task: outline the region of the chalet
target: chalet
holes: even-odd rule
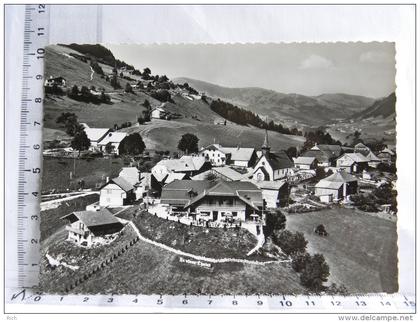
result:
[[[151,118],[157,119],[161,119],[165,117],[166,113],[166,112],[163,108],[159,107],[155,107],[157,108],[152,109],[151,114]]]
[[[81,246],[89,247],[97,243],[102,243],[108,239],[112,238],[116,234],[123,228],[123,225],[106,207],[95,211],[76,211],[62,217],[60,217],[68,222],[68,224],[65,228],[68,232],[68,237],[67,239]]]
[[[52,76],[51,76],[46,80],[45,81],[44,86],[49,87],[57,86],[60,87],[65,87],[66,85],[66,79],[60,76],[55,78]]]
[[[368,164],[369,160],[364,156],[360,153],[346,153],[339,157],[336,161],[336,167],[340,169],[344,169],[345,171],[349,173],[353,173],[362,172],[363,170],[368,168]]]
[[[127,135],[127,133],[123,132],[109,132],[105,137],[98,142],[98,146],[99,148],[102,152],[106,152],[106,147],[108,143],[112,148],[112,153],[119,155],[119,147],[122,141]]]
[[[309,150],[304,152],[301,156],[306,157],[315,157],[318,162],[318,166],[324,167],[328,167],[334,165],[336,159],[341,156],[343,151],[341,145],[334,145],[318,144],[313,147]]]
[[[395,152],[391,149],[387,147],[380,151],[377,156],[380,160],[388,163],[392,161],[393,160],[395,156]]]
[[[340,171],[331,175],[330,176],[319,181],[315,186],[315,195],[319,197],[322,202],[330,202],[334,200],[340,200],[349,195],[357,193],[358,183],[357,178],[350,174],[344,171]]]
[[[273,208],[284,207],[287,203],[289,196],[289,188],[288,184],[286,180],[280,180],[278,181],[253,181],[254,184],[261,190],[263,199],[267,208]]]
[[[108,128],[91,128],[85,124],[81,124],[84,125],[84,130],[86,134],[90,141],[90,150],[94,150],[99,149],[98,147],[98,143],[106,137],[110,131],[110,129]]]
[[[139,170],[135,167],[123,167],[119,174],[119,177],[122,178],[133,186],[135,190],[136,200],[142,198],[144,193],[144,189],[141,185],[141,174]]]
[[[294,163],[295,167],[302,170],[306,170],[315,169],[317,166],[317,159],[314,157],[304,157],[300,156],[300,157],[294,159]]]
[[[222,147],[222,151],[227,155],[229,155],[229,159],[228,164],[239,167],[253,167],[255,164],[257,157],[257,156],[256,152],[254,148],[244,148],[237,146],[239,147]]]
[[[135,187],[131,183],[127,182],[123,177],[117,177],[110,180],[106,183],[100,188],[100,195],[99,206],[121,206],[130,204],[136,200]]]
[[[283,179],[292,173],[294,165],[285,152],[281,151],[276,153],[270,153],[270,147],[268,143],[268,135],[266,130],[265,140],[262,149],[262,154],[256,163],[254,167],[252,178],[257,181],[273,181]]]
[[[213,166],[218,166],[231,165],[239,167],[252,167],[255,163],[257,156],[256,152],[254,148],[230,147],[224,147],[219,144],[212,144],[200,150],[199,154],[209,160]]]
[[[234,181],[228,182],[224,181],[214,182],[207,181],[179,180],[165,186],[162,191],[161,203],[169,205],[171,212],[178,211],[185,211],[197,220],[221,222],[226,221],[244,222],[250,220],[255,220],[261,217],[263,203],[261,190],[251,182]]]
[[[151,172],[158,182],[163,182],[170,173],[182,173],[190,177],[198,174],[208,170],[211,168],[211,164],[204,157],[198,156],[183,156],[179,159],[167,159],[159,161],[152,169]]]
[[[371,150],[371,149],[362,143],[359,143],[354,146],[354,152],[362,154],[368,161],[368,165],[371,167],[375,168],[381,163],[381,159],[376,156]]]
[[[219,144],[212,144],[202,149],[199,153],[201,156],[206,158],[212,165],[213,166],[222,166],[228,164],[230,160],[230,155],[229,153],[222,150],[222,146]]]

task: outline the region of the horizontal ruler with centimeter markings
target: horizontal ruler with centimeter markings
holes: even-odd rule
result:
[[[113,294],[95,295],[76,295],[72,294],[62,295],[53,295],[40,293],[30,289],[17,289],[13,291],[9,289],[6,295],[6,303],[27,304],[62,305],[126,307],[131,313],[136,306],[140,310],[149,308],[156,309],[174,308],[227,309],[262,310],[266,309],[271,311],[305,313],[313,312],[324,313],[385,313],[414,314],[416,306],[414,296],[406,296],[399,294],[375,294],[352,296],[339,296],[325,295],[319,296],[311,295],[307,296],[273,295],[117,295]]]

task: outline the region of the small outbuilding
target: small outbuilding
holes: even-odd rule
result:
[[[322,202],[329,202],[333,200],[339,200],[344,198],[349,195],[357,193],[358,185],[358,181],[356,177],[344,171],[340,171],[333,174],[328,177],[321,180],[315,185],[315,195],[319,197]]]
[[[100,196],[99,205],[104,207],[111,206],[120,206],[132,204],[136,199],[135,187],[131,183],[127,182],[123,177],[117,177],[110,180],[101,187],[100,192]]]
[[[68,232],[68,237],[67,239],[81,246],[89,247],[96,243],[100,243],[105,241],[110,238],[115,234],[121,231],[124,225],[106,208],[95,211],[75,211],[60,218],[66,220],[67,220],[68,224],[65,228]]]

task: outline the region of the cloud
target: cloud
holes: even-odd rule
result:
[[[395,59],[389,53],[377,51],[369,51],[361,54],[359,58],[360,62],[365,63],[386,63],[391,62]]]
[[[301,69],[322,69],[329,68],[333,66],[333,62],[321,56],[317,55],[312,55],[302,61],[299,67]]]

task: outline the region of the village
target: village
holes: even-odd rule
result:
[[[282,132],[298,134],[298,130],[290,131],[256,116],[258,127],[252,129],[259,146],[247,143],[247,137],[239,137],[229,145],[214,136],[212,144],[204,144],[200,131],[180,133],[170,139],[178,144],[162,150],[150,145],[149,128],[157,128],[164,134],[167,126],[180,126],[176,119],[181,119],[200,127],[202,122],[198,113],[180,114],[177,105],[192,103],[209,108],[209,101],[225,103],[197,91],[188,84],[175,84],[166,77],[153,76],[147,67],[143,73],[124,67],[114,68],[101,64],[104,71],[100,81],[112,82],[128,80],[127,85],[113,91],[92,87],[79,89],[62,76],[49,75],[44,84],[48,99],[55,101],[67,93],[67,99],[86,102],[89,107],[93,104],[120,104],[133,95],[143,102],[135,122],[127,121],[119,125],[116,119],[114,127],[96,126],[76,113],[60,112],[54,121],[59,131],[65,130],[71,138],[46,140],[43,152],[45,168],[41,207],[41,235],[44,240],[42,279],[47,288],[56,291],[89,290],[96,287],[91,280],[116,261],[128,261],[134,257],[122,254],[137,246],[138,256],[146,256],[145,249],[159,257],[164,256],[156,248],[168,253],[161,260],[175,257],[171,263],[182,274],[191,274],[189,265],[205,271],[198,275],[229,273],[220,265],[246,265],[236,272],[245,274],[248,265],[256,265],[294,279],[287,287],[281,277],[278,281],[286,291],[329,292],[343,294],[372,286],[361,280],[358,284],[350,285],[352,264],[342,273],[339,253],[328,254],[322,240],[332,245],[342,238],[342,247],[356,236],[348,235],[349,241],[342,237],[354,228],[364,234],[357,245],[364,244],[374,224],[388,230],[397,221],[396,188],[396,145],[358,140],[351,144],[330,144],[333,140],[303,138],[297,146],[288,148],[278,143]],[[220,114],[207,122],[215,128],[226,130],[239,125]],[[221,285],[208,285],[191,277],[189,288],[202,283],[206,289],[220,291]],[[241,292],[260,284],[263,275],[252,272],[252,286],[241,286]],[[133,291],[130,287],[116,283],[114,287],[123,292]],[[386,286],[377,286],[378,290],[394,288],[394,282],[390,280]],[[85,63],[85,56],[72,53],[72,57]],[[307,277],[313,264],[317,267],[315,275]],[[359,251],[355,249],[349,253],[358,258]],[[265,288],[272,290],[280,285],[274,284]],[[121,263],[114,271],[124,269]],[[330,274],[333,282],[326,284]],[[91,62],[92,74],[96,67]],[[354,260],[355,266],[363,265]],[[174,293],[180,290],[174,285]]]

